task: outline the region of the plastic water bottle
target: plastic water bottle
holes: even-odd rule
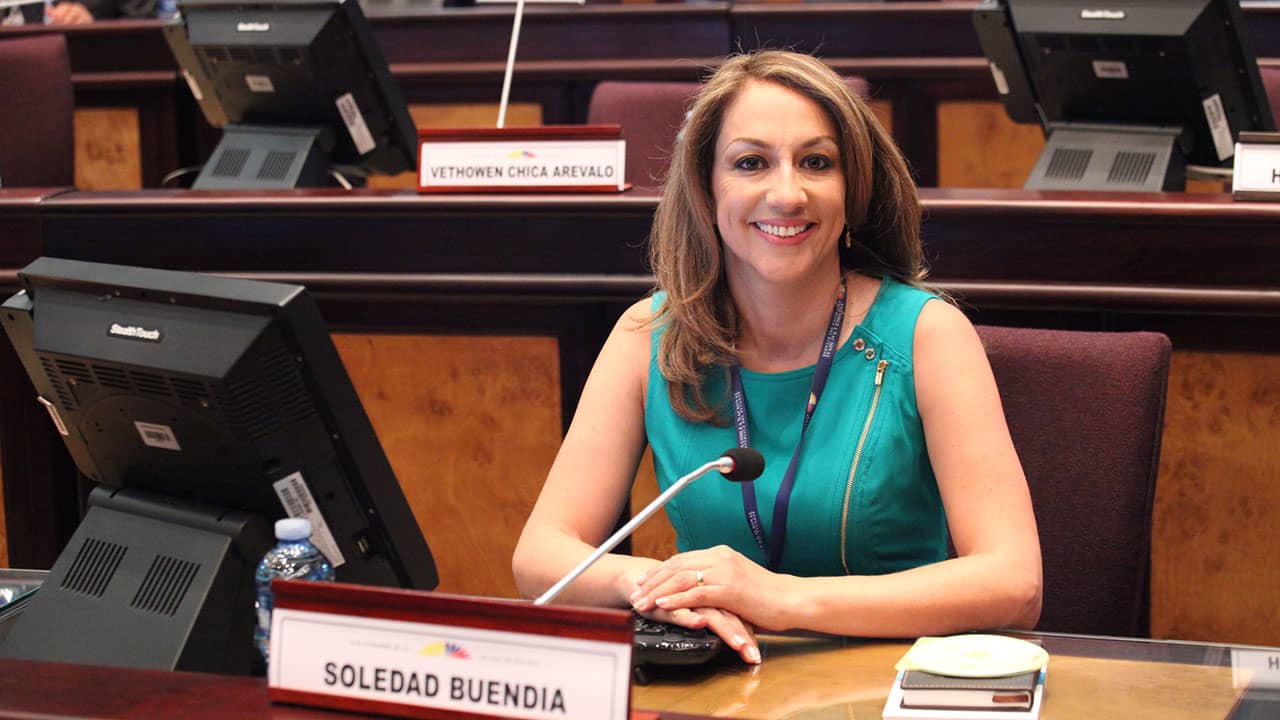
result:
[[[328,559],[310,542],[311,522],[304,518],[289,518],[278,520],[275,524],[275,535],[278,543],[267,552],[257,566],[255,577],[257,590],[255,603],[257,622],[254,635],[255,644],[265,661],[269,659],[269,639],[273,602],[271,583],[274,578],[322,581],[332,581],[335,576],[334,570]]]
[[[178,14],[178,10],[176,6],[176,0],[157,0],[156,7],[156,17],[163,20],[173,19]]]

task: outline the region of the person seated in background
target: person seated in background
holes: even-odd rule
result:
[[[733,484],[713,475],[692,484],[665,508],[677,534],[678,555],[663,559],[608,554],[566,589],[562,602],[631,608],[654,619],[715,631],[749,663],[761,661],[754,630],[802,629],[851,636],[910,637],[990,628],[1035,626],[1040,612],[1042,577],[1038,537],[1028,487],[1011,441],[990,366],[974,328],[959,309],[924,287],[919,200],[903,156],[860,98],[826,64],[803,54],[774,50],[731,56],[703,85],[681,132],[650,234],[650,258],[658,290],[621,315],[595,362],[568,431],[516,548],[512,566],[521,594],[536,597],[605,540],[625,507],[647,442],[661,489],[734,445],[755,447],[766,457],[766,472],[753,483]],[[948,559],[948,534],[958,556]]]
[[[156,16],[156,0],[66,0],[47,5],[37,2],[20,6],[8,12],[3,21],[4,25],[42,24],[61,25],[84,24],[99,20],[126,18],[152,18]]]

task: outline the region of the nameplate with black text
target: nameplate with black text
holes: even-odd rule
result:
[[[451,192],[510,192],[527,191],[618,192],[625,189],[625,143],[617,126],[545,126],[533,128],[462,130],[420,130],[418,191],[426,193]]]
[[[272,623],[268,684],[272,700],[348,710],[381,712],[414,717],[577,718],[596,720],[626,720],[629,714],[631,641],[629,615],[618,611],[537,606],[522,601],[495,600],[338,584],[277,581]]]
[[[1235,148],[1232,182],[1232,194],[1236,200],[1280,201],[1280,133],[1242,132]]]

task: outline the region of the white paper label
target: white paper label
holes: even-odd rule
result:
[[[356,149],[359,154],[364,155],[375,149],[376,144],[352,94],[346,93],[337,98],[335,103]]]
[[[1219,94],[1215,93],[1202,102],[1207,122],[1215,147],[1219,161],[1225,160],[1233,155],[1234,149],[1233,139],[1230,130]]]
[[[1239,689],[1249,688],[1262,689],[1280,689],[1280,651],[1231,649],[1233,687]]]
[[[135,421],[134,425],[139,434],[142,441],[146,446],[181,452],[181,448],[171,427],[164,425]]]
[[[1092,64],[1093,71],[1096,77],[1100,79],[1128,79],[1129,75],[1126,64],[1122,61],[1112,61],[1094,60]]]
[[[993,61],[989,65],[997,91],[1001,95],[1007,95],[1009,91],[1007,80],[1005,75]]]
[[[37,396],[37,399],[46,410],[54,423],[57,430],[62,436],[69,436],[69,432],[58,411],[55,405],[41,396]]]
[[[203,100],[203,94],[196,80],[186,69],[182,69],[181,72],[195,100],[199,102]]]
[[[591,720],[626,720],[630,686],[630,644],[314,612],[275,607],[272,616],[272,654],[267,676],[271,687],[290,690],[508,718],[561,718]]]
[[[621,140],[560,140],[556,141],[422,142],[420,153],[420,185],[431,188],[468,187],[570,187],[614,186],[621,190],[625,183],[625,142]]]
[[[1236,146],[1232,186],[1233,191],[1271,192],[1280,196],[1280,144],[1249,144],[1241,143]]]
[[[274,86],[269,76],[257,74],[247,74],[244,76],[247,87],[251,92],[260,93],[274,93]]]
[[[334,568],[342,566],[345,562],[345,558],[341,552],[329,528],[300,472],[296,472],[272,484],[288,516],[305,518],[310,521],[312,529],[311,541],[326,557]]]

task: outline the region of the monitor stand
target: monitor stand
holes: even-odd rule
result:
[[[332,145],[329,130],[317,127],[240,125],[232,124],[225,127],[220,141],[192,185],[192,189],[244,189],[257,190],[323,187],[328,184],[328,170]]]
[[[272,543],[264,518],[181,502],[134,490],[111,491],[98,487],[89,494],[88,512],[42,584],[0,645],[0,657],[141,668],[249,674],[262,666],[252,640],[254,620],[254,573],[257,562]]]
[[[1182,128],[1064,124],[1047,127],[1048,139],[1025,185],[1026,189],[1045,190],[1180,191],[1185,188],[1186,159],[1177,144]]]

